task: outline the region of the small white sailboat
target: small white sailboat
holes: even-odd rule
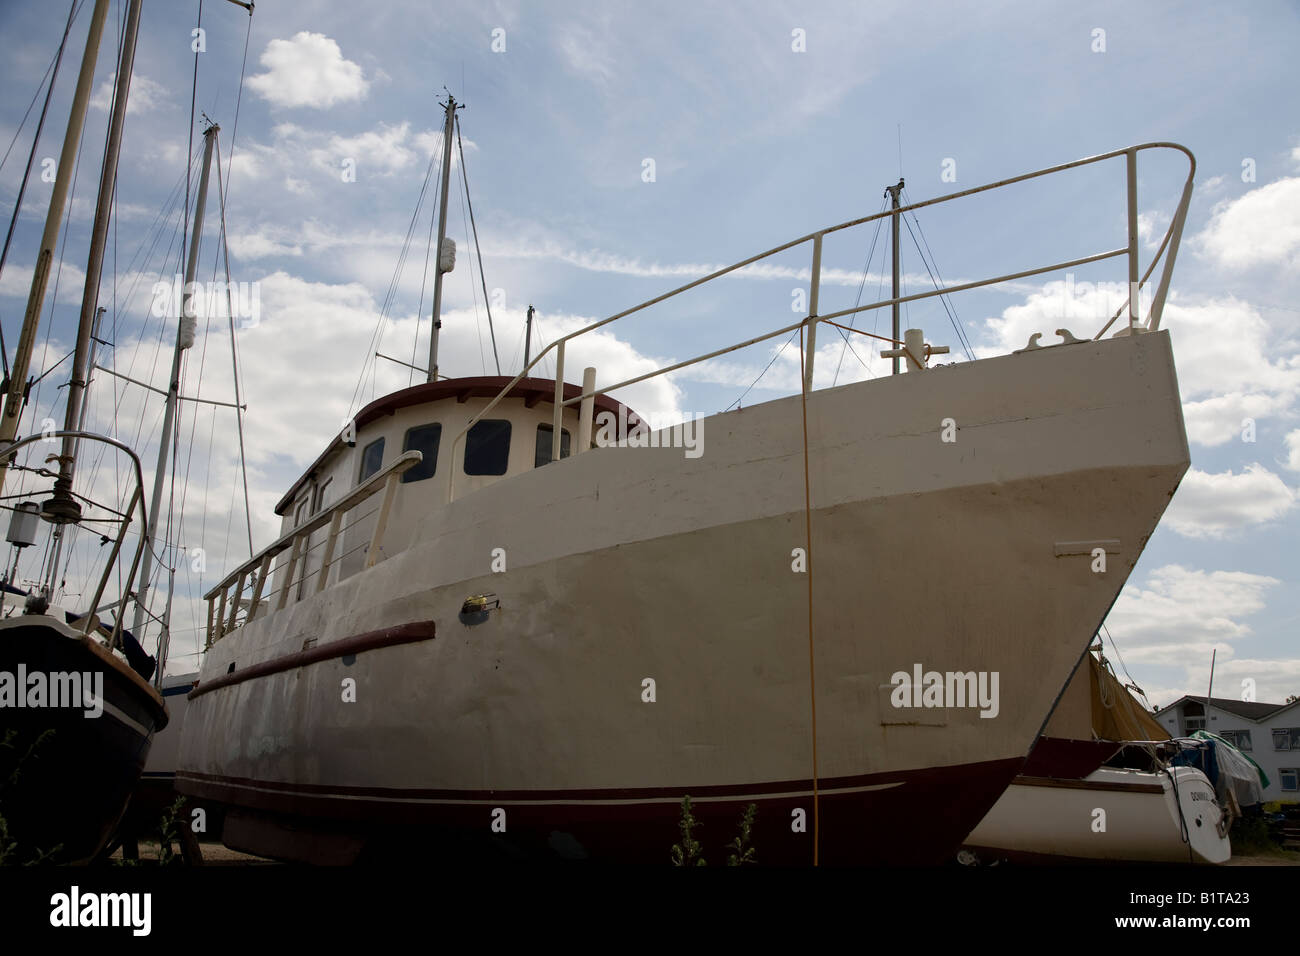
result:
[[[965,841],[958,859],[967,864],[998,861],[1059,863],[1070,861],[1221,864],[1231,858],[1230,815],[1218,802],[1214,786],[1204,773],[1193,767],[1172,765],[1168,759],[1168,734],[1099,660],[1089,652],[1021,772]]]

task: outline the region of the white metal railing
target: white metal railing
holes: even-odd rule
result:
[[[1187,148],[1175,143],[1153,141],[1012,177],[824,228],[750,257],[570,333],[548,344],[488,405],[472,417],[452,441],[452,458],[471,427],[489,413],[548,353],[555,351],[555,388],[552,433],[552,462],[560,458],[563,408],[594,398],[594,382],[584,385],[581,394],[565,400],[563,393],[566,343],[689,290],[809,242],[813,243],[808,315],[795,323],[625,380],[599,390],[607,393],[807,327],[804,389],[811,390],[817,323],[853,314],[1071,268],[1127,255],[1128,297],[1126,303],[1093,338],[1098,340],[1127,308],[1130,329],[1140,329],[1138,313],[1139,292],[1163,257],[1164,265],[1144,328],[1150,331],[1158,330],[1190,200],[1196,167],[1195,158]],[[823,236],[879,220],[1063,171],[1122,157],[1126,160],[1127,246],[1038,268],[882,300],[821,315],[818,311]],[[1190,169],[1175,213],[1148,270],[1139,277],[1137,190],[1137,153],[1151,149],[1171,149],[1185,154]],[[449,469],[447,501],[454,498],[454,469]],[[897,348],[905,343],[891,339]]]
[[[298,583],[294,580],[300,564],[306,562],[311,534],[328,526],[321,563],[315,585],[316,593],[325,588],[346,514],[382,490],[384,494],[373,531],[369,540],[366,568],[377,562],[400,476],[423,460],[420,451],[410,450],[405,452],[386,468],[376,473],[337,502],[328,506],[234,569],[204,595],[208,607],[206,648],[236,627],[239,610],[245,605],[243,594],[246,584],[251,583],[253,588],[243,623],[253,620],[264,605],[263,594],[272,571],[273,560],[287,550],[289,555],[279,588],[273,594],[278,595],[275,611],[287,605],[294,584],[305,584],[307,574]]]

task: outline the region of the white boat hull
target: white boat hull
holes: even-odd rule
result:
[[[803,429],[799,396],[704,419],[705,454],[690,460],[678,449],[598,449],[498,483],[423,514],[393,512],[412,542],[373,567],[226,634],[209,651],[183,728],[178,789],[260,818],[235,839],[254,852],[301,858],[317,837],[292,836],[314,823],[351,835],[389,824],[449,826],[495,838],[493,810],[505,809],[509,835],[530,835],[556,852],[624,859],[666,859],[682,794],[692,795],[720,845],[731,835],[738,806],[760,803],[759,836],[767,861],[812,859],[814,755],[823,862],[937,861],[950,854],[1010,782],[1189,465],[1178,393],[1166,332],[1042,350],[813,392],[807,402],[812,514],[812,658],[815,663],[817,734],[812,731],[808,574],[792,570],[792,551],[805,545]],[[920,663],[926,670],[999,673],[1000,701],[996,717],[970,707],[896,709],[890,676]],[[487,592],[502,602],[484,623],[468,627],[457,618],[466,597]],[[497,547],[506,554],[506,573],[489,570]],[[1087,545],[1099,542],[1107,553],[1104,573]],[[945,418],[956,422],[956,442],[941,440]],[[355,702],[341,699],[348,678],[355,680]]]
[[[1220,833],[1221,810],[1215,799],[1214,789],[1203,773],[1192,768],[1180,767],[1157,773],[1103,767],[1081,780],[1018,777],[965,841],[966,848],[987,862],[1002,858],[1029,861],[1081,861],[1222,864],[1232,857],[1229,836]]]

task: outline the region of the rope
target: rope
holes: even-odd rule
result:
[[[808,383],[805,370],[806,360],[804,334],[802,325],[799,330],[800,342],[800,367],[805,513],[806,543],[805,553],[808,588],[808,629],[812,749],[813,821],[813,865],[817,867],[819,860],[819,787],[818,768],[813,613],[813,568],[811,538],[811,519],[807,409]]]
[[[464,157],[460,131],[459,117],[455,116],[456,131],[461,170],[470,222],[474,237],[475,249],[478,257],[480,276],[489,326],[495,362],[498,376],[501,375],[499,358],[490,308],[490,303],[487,291],[480,247],[472,207],[467,178],[467,169]]]

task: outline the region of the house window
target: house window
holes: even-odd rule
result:
[[[507,470],[511,433],[511,422],[507,420],[483,420],[476,423],[467,433],[464,466],[466,475],[504,475]]]
[[[1205,730],[1206,722],[1204,717],[1187,717],[1185,721],[1188,734],[1197,730]]]
[[[1252,751],[1251,730],[1228,730],[1226,731],[1220,731],[1219,735],[1242,751]]]
[[[551,462],[553,439],[553,425],[542,424],[537,427],[535,454],[535,467],[540,467]],[[570,454],[570,432],[566,429],[561,429],[561,458],[567,458]]]
[[[1280,786],[1283,791],[1295,791],[1300,790],[1300,768],[1279,768]]]
[[[421,462],[405,471],[400,479],[402,483],[417,482],[435,475],[441,434],[441,424],[433,423],[408,429],[405,435],[403,447],[403,451],[418,450],[423,457]]]
[[[1300,751],[1300,728],[1280,728],[1272,730],[1274,749],[1281,751],[1296,750]]]
[[[378,472],[382,465],[385,439],[381,437],[368,445],[363,449],[359,478],[360,484]]]

